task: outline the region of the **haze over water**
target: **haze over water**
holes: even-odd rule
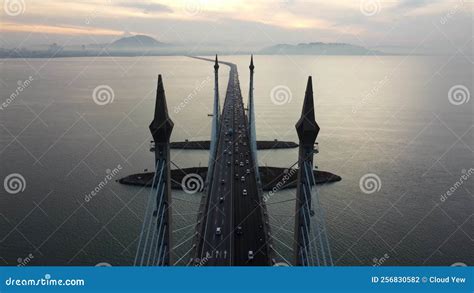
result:
[[[450,102],[448,93],[453,86],[464,85],[472,91],[473,69],[465,57],[430,56],[255,56],[255,100],[258,138],[298,141],[294,126],[300,115],[307,76],[312,75],[315,94],[316,119],[321,128],[318,138],[320,152],[314,159],[319,169],[341,175],[342,181],[319,188],[320,199],[325,212],[335,265],[374,265],[383,256],[385,265],[449,265],[460,262],[472,265],[474,261],[473,242],[474,221],[472,216],[474,184],[472,177],[445,200],[440,199],[473,165],[473,100],[457,105]],[[175,124],[171,141],[208,140],[210,132],[213,86],[213,69],[211,63],[184,57],[102,58],[2,60],[1,70],[4,83],[0,88],[2,102],[15,92],[18,82],[33,77],[31,82],[0,114],[0,178],[19,172],[26,180],[26,190],[16,195],[6,194],[2,188],[0,217],[1,261],[6,265],[18,265],[18,259],[34,254],[33,265],[94,265],[100,261],[116,265],[132,265],[149,189],[110,182],[88,202],[84,199],[101,181],[107,170],[122,167],[115,179],[147,169],[153,170],[153,155],[148,150],[151,137],[148,128],[153,112],[157,75],[162,73],[171,118]],[[294,201],[275,203],[294,197],[295,189],[277,193],[268,201],[273,235],[282,241],[273,243],[283,258],[291,259]],[[174,240],[177,245],[192,236],[200,196],[174,191]],[[297,150],[259,151],[259,165],[290,167],[297,159]],[[205,166],[208,160],[207,152],[172,150],[172,159],[179,167]],[[221,56],[221,60],[237,63],[245,104],[248,91],[248,56]],[[113,91],[113,102],[99,106],[93,99],[94,88],[107,84]],[[375,174],[380,179],[375,189],[365,193],[359,182],[366,174]],[[220,94],[223,101],[227,84],[228,67],[220,65]],[[191,240],[176,249],[176,260],[190,248]],[[271,91],[276,88],[284,94],[272,100]]]

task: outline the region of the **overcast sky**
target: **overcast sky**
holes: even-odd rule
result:
[[[248,49],[256,49],[277,43],[324,42],[346,42],[373,48],[400,48],[417,52],[452,52],[461,51],[472,56],[474,0],[361,0],[181,0],[85,0],[81,1],[63,0],[1,0],[3,9],[0,17],[1,47],[9,47],[56,43],[63,45],[74,45],[110,42],[124,35],[145,34],[164,42],[186,44],[205,47],[212,46],[238,47]]]

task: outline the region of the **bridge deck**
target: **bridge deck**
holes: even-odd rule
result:
[[[230,66],[229,80],[221,119],[217,152],[212,181],[209,187],[201,224],[198,228],[200,235],[197,250],[201,265],[219,266],[234,265],[240,266],[249,265],[270,265],[264,225],[263,209],[260,203],[254,165],[250,148],[248,121],[245,114],[236,65],[230,63],[220,62]],[[253,259],[249,259],[249,250],[253,252]]]

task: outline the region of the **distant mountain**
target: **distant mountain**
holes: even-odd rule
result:
[[[154,48],[167,46],[167,44],[160,42],[153,38],[145,35],[136,35],[134,36],[128,37],[124,37],[120,39],[115,41],[111,44],[110,43],[110,48],[117,49],[133,49]]]
[[[360,46],[343,43],[329,43],[315,42],[313,43],[301,43],[297,45],[279,44],[262,49],[259,53],[261,54],[276,55],[280,54],[293,55],[360,55],[375,54],[380,55],[384,53],[378,51],[370,50]]]

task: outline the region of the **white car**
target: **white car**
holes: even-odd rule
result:
[[[247,195],[247,190],[245,189],[244,188],[242,193],[244,197],[245,196]]]
[[[223,233],[222,232],[221,227],[217,227],[216,230],[216,235],[219,236]]]
[[[248,260],[253,260],[254,258],[254,254],[252,250],[249,250],[248,253]]]
[[[245,182],[245,176],[242,176],[241,179],[242,182]]]

